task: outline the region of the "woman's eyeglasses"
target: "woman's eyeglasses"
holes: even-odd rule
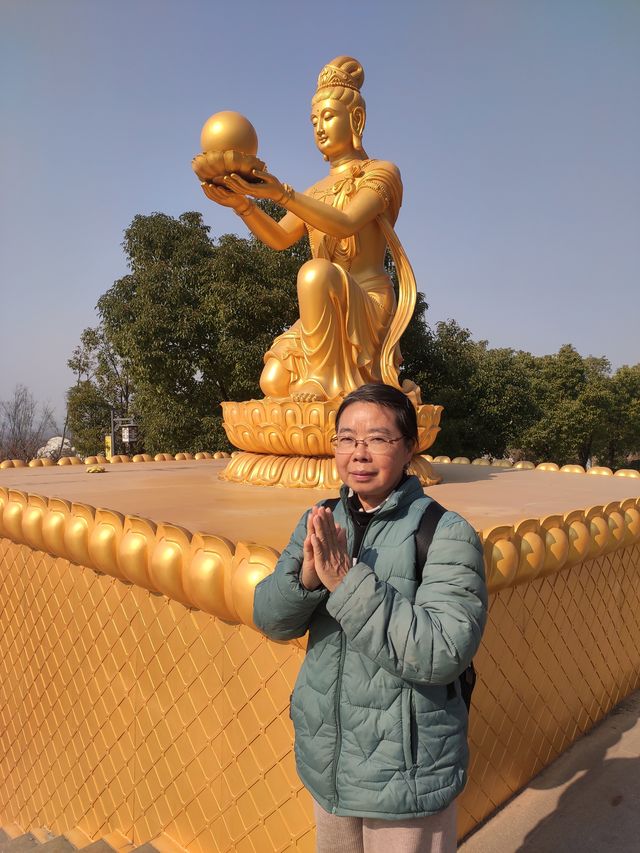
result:
[[[360,443],[373,454],[383,455],[392,453],[394,444],[399,441],[404,440],[403,435],[397,438],[391,439],[376,436],[365,439],[359,439],[349,436],[341,436],[337,435],[330,440],[335,453],[344,454],[354,453]]]

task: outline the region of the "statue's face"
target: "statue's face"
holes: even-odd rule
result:
[[[349,110],[342,102],[331,99],[326,99],[318,102],[312,106],[311,119],[314,130],[316,144],[321,153],[329,159],[348,152],[353,146],[352,130]]]

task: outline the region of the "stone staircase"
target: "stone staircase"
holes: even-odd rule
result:
[[[16,824],[0,827],[0,853],[63,853],[73,853],[73,851],[84,851],[84,853],[187,853],[167,836],[163,835],[149,842],[136,846],[120,832],[113,832],[97,840],[93,840],[79,829],[74,829],[57,836],[46,828],[36,828],[25,832]]]

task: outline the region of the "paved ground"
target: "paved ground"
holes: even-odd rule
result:
[[[233,541],[251,541],[280,550],[284,548],[301,513],[321,498],[336,496],[336,490],[261,487],[225,482],[217,478],[229,460],[211,460],[206,462],[184,461],[106,465],[104,474],[88,475],[84,465],[59,467],[6,469],[0,471],[0,488],[16,489],[48,497],[54,496],[161,522],[171,522],[189,530],[221,535]],[[512,469],[462,464],[436,464],[434,469],[445,478],[442,484],[427,490],[443,505],[462,514],[480,531],[499,525],[513,525],[523,519],[535,519],[640,496],[640,479]]]
[[[610,853],[640,853],[640,690],[617,706],[605,720],[532,781],[530,785],[459,847],[460,853]]]

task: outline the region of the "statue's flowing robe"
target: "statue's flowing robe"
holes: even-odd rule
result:
[[[335,238],[307,225],[312,257],[328,259],[340,272],[344,283],[342,299],[334,298],[330,292],[314,328],[304,328],[301,319],[276,339],[263,359],[277,358],[291,375],[291,382],[314,380],[328,400],[345,394],[366,383],[385,381],[397,385],[397,373],[401,358],[396,339],[385,356],[388,364],[381,364],[384,347],[396,310],[396,301],[391,279],[385,274],[358,280],[350,273],[352,262],[359,252],[359,234],[342,239]],[[391,163],[366,159],[354,165],[329,188],[311,191],[315,198],[342,210],[361,188],[373,189],[386,203],[378,221],[395,257],[397,246],[404,255],[393,229],[402,201],[402,184],[399,171]]]

